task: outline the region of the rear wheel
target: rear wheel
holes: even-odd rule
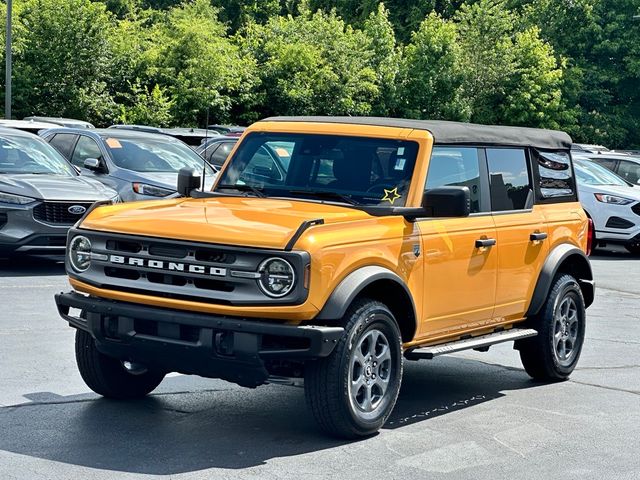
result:
[[[583,344],[585,331],[585,306],[583,297],[580,287],[575,278],[567,274],[559,274],[555,279],[541,312],[531,320],[531,327],[539,331],[537,336],[520,341],[518,345],[522,362],[527,373],[536,380],[548,381],[567,380],[577,364]]]
[[[374,434],[382,427],[394,407],[400,388],[403,367],[402,342],[398,326],[390,310],[382,303],[368,299],[355,302],[344,317],[345,333],[330,356],[308,363],[305,368],[305,394],[309,408],[322,429],[333,435],[345,438],[356,438]]]
[[[119,360],[105,355],[98,351],[94,340],[89,333],[77,329],[75,347],[77,364],[81,375],[88,387],[95,392],[105,397],[119,399],[128,399],[144,397],[155,389],[161,382],[165,376],[164,372],[150,371],[143,366]]]

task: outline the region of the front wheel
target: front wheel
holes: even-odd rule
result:
[[[372,300],[364,299],[355,302],[344,317],[345,332],[332,354],[325,358],[309,362],[305,368],[305,394],[309,408],[322,429],[335,436],[352,439],[373,434],[381,428],[393,409],[400,389],[403,365],[402,342],[398,326],[391,311],[383,304]]]
[[[83,330],[77,330],[75,346],[77,366],[84,381],[91,390],[105,397],[119,399],[128,399],[144,397],[155,389],[161,382],[165,376],[164,372],[152,371],[140,366],[109,357],[99,352],[91,335]],[[124,364],[129,365],[127,369]]]
[[[531,327],[539,331],[537,336],[520,341],[518,345],[522,362],[527,373],[536,380],[549,381],[565,380],[569,377],[577,364],[584,341],[586,319],[584,299],[579,285],[573,276],[565,274],[559,274],[555,279],[541,312],[532,320]]]

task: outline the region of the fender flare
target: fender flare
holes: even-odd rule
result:
[[[551,250],[544,263],[539,275],[526,316],[529,317],[538,314],[545,302],[552,285],[553,280],[558,272],[563,263],[569,260],[575,268],[573,274],[580,285],[585,301],[585,307],[589,307],[593,302],[595,290],[595,284],[590,263],[585,253],[573,244],[561,244]]]
[[[357,296],[368,286],[379,280],[387,280],[392,281],[400,286],[404,290],[411,302],[413,317],[415,320],[416,316],[415,305],[410,290],[399,276],[390,270],[380,266],[364,266],[350,273],[341,281],[328,298],[319,314],[315,318],[319,320],[334,320],[342,318],[350,305]]]

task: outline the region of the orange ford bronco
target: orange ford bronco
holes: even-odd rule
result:
[[[542,380],[566,380],[578,362],[585,332],[585,310],[594,300],[594,284],[587,254],[592,232],[578,198],[570,153],[571,139],[563,132],[522,128],[381,118],[277,117],[258,122],[247,130],[222,169],[211,192],[199,192],[200,179],[192,171],[181,171],[178,188],[185,198],[102,206],[88,213],[69,233],[66,266],[74,292],[56,295],[59,312],[76,330],[76,354],[79,371],[90,389],[109,398],[142,397],[155,389],[168,371],[223,379],[251,388],[267,383],[304,384],[308,406],[323,430],[347,438],[369,435],[381,428],[394,406],[400,387],[404,362],[469,349],[484,350],[497,343],[514,340],[527,374]]]

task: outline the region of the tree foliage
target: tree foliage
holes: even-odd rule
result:
[[[73,116],[104,124],[121,121],[159,125],[203,126],[209,113],[211,122],[251,122],[267,115],[288,114],[386,115],[550,127],[567,130],[578,140],[623,147],[640,146],[640,19],[639,0],[386,0],[162,0],[21,0],[14,2],[13,110],[16,116],[37,114]]]

